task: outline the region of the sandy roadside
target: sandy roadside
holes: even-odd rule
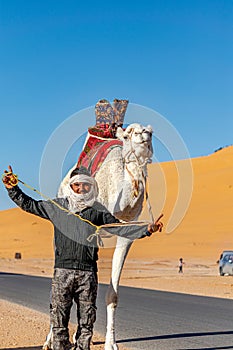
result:
[[[43,313],[38,312],[22,306],[0,299],[0,349],[3,350],[11,349],[26,350],[37,350],[41,349],[49,330],[49,316]],[[91,350],[102,350],[104,346],[104,337],[103,337],[95,332],[93,339],[93,345],[91,346]],[[70,334],[72,335],[75,330],[75,325],[71,324],[70,327]],[[118,345],[120,350],[127,350],[122,345]]]

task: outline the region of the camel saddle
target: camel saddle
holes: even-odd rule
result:
[[[122,127],[123,125],[125,113],[128,105],[128,100],[124,100],[114,99],[112,106],[109,101],[104,99],[99,101],[98,101],[95,107],[96,125],[92,127],[88,128],[88,135],[87,140],[77,162],[77,167],[83,166],[87,168],[93,176],[97,173],[103,162],[106,158],[110,151],[116,147],[122,147],[122,142],[116,138],[116,131],[118,126]]]

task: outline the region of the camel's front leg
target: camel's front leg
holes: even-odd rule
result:
[[[121,274],[124,263],[127,255],[132,243],[132,241],[128,239],[122,237],[118,237],[116,247],[113,255],[111,281],[106,294],[107,314],[107,327],[105,343],[105,350],[117,350],[118,348],[115,337],[115,316],[118,299],[118,288]]]

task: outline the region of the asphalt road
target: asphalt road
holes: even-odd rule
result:
[[[117,341],[130,349],[151,350],[210,350],[233,349],[233,300],[217,298],[203,297],[174,293],[155,291],[145,289],[131,288],[120,286],[120,298],[117,316]],[[0,273],[0,298],[9,300],[46,313],[49,313],[49,295],[51,280],[47,278],[5,273]],[[107,286],[100,284],[99,286],[97,322],[95,328],[99,333],[104,334],[106,322],[104,297]],[[72,317],[72,321],[75,321],[75,313],[73,310]]]

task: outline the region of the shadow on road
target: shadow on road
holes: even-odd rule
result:
[[[233,349],[233,345],[231,346],[225,346],[221,347],[223,346],[218,347],[214,347],[208,348],[210,347],[206,348],[193,348],[188,350],[219,350]],[[182,349],[176,349],[179,350],[186,350],[188,349],[184,348]]]
[[[21,276],[25,275],[21,273],[17,273],[5,272],[0,272],[0,275],[5,275],[12,276],[10,275],[15,276]]]
[[[233,335],[233,331],[216,331],[214,332],[184,333],[162,335],[160,335],[148,337],[143,337],[133,338],[123,339],[117,340],[117,344],[118,343],[141,342],[146,341],[156,340],[160,340],[164,339],[165,340],[169,339],[193,337],[213,336],[224,335]],[[40,350],[42,349],[42,345],[40,346],[25,347],[11,348],[0,348],[0,350]],[[233,349],[233,345],[229,346],[214,347],[202,348],[198,348],[188,349],[190,350],[222,350]],[[93,345],[103,345],[105,341],[95,341],[94,340]],[[176,349],[179,350],[187,350],[187,349],[179,348],[181,349]]]
[[[117,340],[117,343],[141,342],[145,341],[160,340],[165,339],[163,340],[179,338],[196,337],[210,336],[227,335],[232,335],[233,331],[216,331],[214,332],[202,332],[196,333],[198,332],[192,333],[186,333],[174,334],[160,335],[148,337],[130,338]],[[189,349],[190,350],[216,350],[233,349],[233,344],[232,346],[218,347],[205,348],[201,348]],[[103,342],[95,342],[96,346],[97,345],[105,344]],[[176,349],[179,350],[188,350],[186,349]]]

